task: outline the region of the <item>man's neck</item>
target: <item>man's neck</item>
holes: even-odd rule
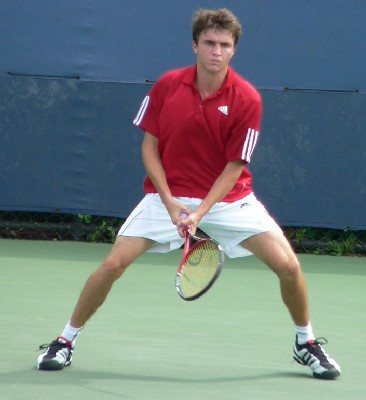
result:
[[[221,88],[224,83],[226,79],[228,69],[222,71],[210,73],[206,71],[202,70],[198,66],[197,70],[197,74],[196,87],[201,96],[202,100],[210,96],[216,92]]]

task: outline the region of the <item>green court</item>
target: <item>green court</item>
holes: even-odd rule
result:
[[[341,399],[364,400],[366,395],[365,363],[366,299],[366,258],[300,255],[309,289],[312,320],[316,335],[325,337],[330,341],[324,349],[342,365],[342,375],[337,381],[323,381],[312,378],[310,369],[296,364],[291,355],[294,338],[292,323],[280,298],[277,278],[254,257],[226,261],[222,274],[211,290],[196,302],[183,302],[175,292],[174,279],[181,252],[177,251],[165,255],[147,254],[138,259],[115,285],[106,302],[79,336],[72,366],[58,372],[36,371],[37,346],[55,339],[69,318],[84,282],[110,249],[110,245],[73,242],[0,240],[0,341],[1,347],[0,370],[0,400],[69,399],[199,400],[262,399]]]

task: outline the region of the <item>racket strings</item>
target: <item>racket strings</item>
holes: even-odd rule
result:
[[[180,284],[182,292],[187,296],[191,296],[205,288],[214,278],[217,272],[217,267],[220,261],[220,251],[215,243],[208,241],[199,244],[192,250],[188,257],[184,266]]]

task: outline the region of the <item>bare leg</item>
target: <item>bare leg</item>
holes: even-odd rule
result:
[[[268,232],[255,235],[240,244],[250,251],[265,263],[272,271],[276,273],[280,281],[281,294],[283,301],[287,307],[295,324],[299,326],[306,326],[309,322],[308,300],[306,284],[302,272],[298,259],[287,240],[280,232]]]
[[[73,327],[78,328],[83,326],[97,310],[99,306],[103,304],[113,284],[122,274],[126,269],[137,257],[143,253],[152,245],[152,241],[144,238],[124,237],[118,237],[111,251],[105,259],[99,269],[90,276],[85,285],[81,293],[71,318],[70,323]]]

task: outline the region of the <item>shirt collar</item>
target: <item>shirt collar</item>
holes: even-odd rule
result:
[[[195,66],[188,67],[185,75],[183,79],[183,82],[192,86],[196,85],[195,84],[197,72],[197,65],[193,65]],[[233,69],[232,69],[229,65],[226,79],[223,85],[218,91],[218,93],[223,91],[228,88],[232,86],[234,73]]]

